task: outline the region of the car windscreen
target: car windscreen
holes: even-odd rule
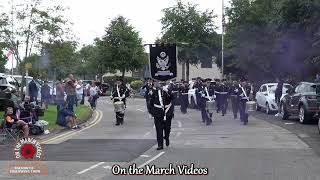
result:
[[[275,93],[277,86],[278,85],[270,85],[268,86],[269,92],[269,94],[275,94]],[[285,94],[286,94],[287,90],[288,90],[293,87],[289,85],[284,85],[283,88],[282,93]]]
[[[7,82],[6,78],[2,77],[0,77],[0,84],[7,84]]]

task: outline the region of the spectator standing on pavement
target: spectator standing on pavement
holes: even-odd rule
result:
[[[50,92],[50,88],[47,81],[45,81],[43,86],[41,88],[41,99],[42,103],[44,103],[46,111],[47,109],[48,111],[48,107],[51,97]]]
[[[84,91],[82,83],[82,81],[77,81],[76,86],[76,94],[77,102],[77,106],[79,106],[81,101],[82,101],[83,91]]]
[[[65,93],[64,95],[65,90],[64,89],[64,85],[62,79],[58,79],[56,86],[56,100],[55,98],[56,102],[55,100],[57,107],[57,113],[63,105],[64,99]]]
[[[98,92],[100,91],[95,82],[93,82],[91,87],[90,88],[90,96],[89,98],[90,102],[89,100],[92,109],[95,110],[96,108],[97,103],[97,99],[99,98]]]
[[[73,109],[76,102],[76,86],[74,77],[71,73],[67,79],[66,78],[65,91],[67,95],[67,100],[66,98],[68,105],[68,109],[73,112],[74,112],[74,109]]]
[[[276,80],[278,84],[277,85],[275,92],[275,100],[277,104],[278,108],[278,113],[274,116],[279,116],[281,111],[280,106],[280,100],[282,96],[283,86],[283,80],[278,78]]]
[[[29,82],[28,87],[29,94],[31,102],[35,102],[37,101],[38,93],[39,90],[35,82],[36,77],[32,77],[34,78]]]

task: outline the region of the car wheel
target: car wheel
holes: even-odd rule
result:
[[[283,120],[287,120],[289,116],[287,111],[286,110],[284,105],[283,104],[282,102],[280,106],[281,111],[281,115]]]
[[[261,110],[261,108],[258,104],[257,102],[256,105],[256,110],[259,111]]]
[[[270,114],[270,108],[268,103],[266,103],[266,113],[269,114]]]
[[[300,106],[299,111],[299,121],[301,124],[305,124],[306,123],[306,119],[307,117],[306,112],[304,106]]]

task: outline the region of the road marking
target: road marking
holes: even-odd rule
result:
[[[292,125],[296,123],[294,123],[285,123],[285,125]]]
[[[111,166],[105,166],[102,168],[107,169],[111,169]]]
[[[146,111],[139,109],[135,109],[142,112],[144,112]]]
[[[144,135],[144,137],[148,136],[151,132],[150,131],[148,132]]]
[[[153,161],[155,160],[165,153],[166,152],[160,152],[160,153],[149,160],[144,163],[137,168],[141,168]]]
[[[88,168],[83,170],[83,171],[78,172],[77,174],[80,175],[95,168],[105,163],[106,162],[100,162]]]
[[[97,110],[97,114],[95,118],[92,122],[90,122],[88,126],[79,130],[80,131],[73,131],[65,133],[55,137],[49,139],[41,142],[41,144],[47,144],[52,143],[57,141],[62,140],[75,135],[78,134],[83,131],[90,128],[99,123],[102,119],[103,115],[102,116],[102,112],[103,111]]]
[[[177,119],[178,125],[178,127],[181,128],[182,127],[182,123],[178,120]]]
[[[148,155],[139,155],[142,157],[151,157]]]
[[[155,125],[153,125],[153,129],[155,129]]]

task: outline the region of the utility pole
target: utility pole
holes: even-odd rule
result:
[[[222,31],[221,35],[222,39],[220,40],[222,40],[221,47],[221,60],[222,66],[221,64],[222,70],[222,80],[224,77],[224,23],[225,25],[224,21],[225,23],[224,10],[224,0],[222,0],[222,22],[221,20],[222,26]]]
[[[14,8],[14,4],[13,6],[14,0],[11,0],[12,5],[11,8],[11,16],[12,20],[11,18],[11,24],[12,32],[11,32],[13,43],[14,41],[13,37],[14,38],[13,32],[14,30],[14,22],[13,24],[14,16],[14,12],[13,14]],[[11,61],[12,59],[12,65],[11,74],[13,75],[14,74],[14,70],[12,69],[14,69],[13,65],[14,67],[14,62],[13,64],[14,59],[14,55],[12,53]],[[14,49],[10,50],[13,51],[13,50]]]

